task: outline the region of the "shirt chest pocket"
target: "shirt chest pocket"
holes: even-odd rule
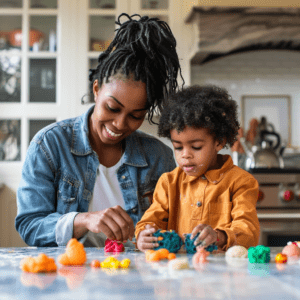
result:
[[[78,181],[70,177],[64,177],[59,183],[57,194],[57,210],[58,212],[63,214],[67,213],[71,211],[76,211],[78,207],[78,203],[77,199],[78,195],[79,183]]]
[[[231,214],[232,206],[232,202],[221,202],[217,203],[209,203],[208,210],[209,219],[209,223],[213,228],[216,227],[222,227],[227,225],[231,223],[232,221]]]

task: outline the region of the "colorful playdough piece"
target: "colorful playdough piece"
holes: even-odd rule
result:
[[[185,244],[186,252],[190,254],[192,254],[196,253],[196,245],[195,247],[194,243],[196,239],[199,235],[201,233],[197,233],[195,237],[192,240],[191,238],[191,234],[186,234],[185,239]],[[212,244],[205,248],[206,251],[211,252],[218,249],[218,247],[214,244]]]
[[[104,251],[107,252],[113,252],[117,253],[124,252],[125,249],[123,243],[119,242],[120,241],[115,241],[108,239],[106,239],[105,244]]]
[[[296,244],[292,243],[293,244],[288,245],[283,248],[282,253],[283,254],[287,255],[289,257],[294,257],[292,256],[299,257],[300,255],[300,249]]]
[[[210,252],[205,250],[204,248],[201,248],[194,254],[192,259],[193,263],[194,266],[198,264],[206,263],[207,261],[207,257],[210,253]]]
[[[26,272],[37,273],[56,272],[57,268],[56,264],[54,259],[49,257],[43,253],[41,253],[35,258],[30,256],[25,258],[21,261],[20,266],[21,269]]]
[[[299,248],[300,246],[300,241],[292,241],[294,242],[289,241],[287,244],[287,245],[294,244],[298,246]]]
[[[247,258],[248,254],[248,250],[245,247],[237,245],[229,248],[228,249],[225,254],[225,256],[235,258]]]
[[[252,263],[269,263],[270,261],[270,248],[262,245],[259,245],[255,247],[250,247],[248,250],[248,254],[249,262]]]
[[[187,258],[175,258],[177,259],[170,260],[168,264],[168,268],[171,270],[178,270],[185,269],[189,269],[189,263]]]
[[[287,263],[287,255],[282,253],[278,253],[275,258],[275,262],[278,263]]]
[[[156,250],[163,248],[167,249],[170,253],[176,253],[180,249],[183,244],[182,240],[178,234],[174,231],[172,230],[168,231],[162,230],[158,230],[152,235],[159,238],[158,242],[159,246],[153,249]]]
[[[167,250],[169,249],[162,248],[161,249],[155,250],[148,250],[145,252],[146,258],[147,261],[152,262],[158,261],[163,259],[167,259],[172,260],[176,258],[176,255],[173,253],[171,253]]]
[[[65,253],[58,256],[58,262],[63,265],[83,265],[86,261],[86,252],[85,252],[83,244],[77,241],[77,239],[73,238],[71,238],[67,245]]]
[[[102,262],[100,264],[102,268],[116,269],[121,268],[128,268],[130,264],[130,259],[124,259],[121,261],[120,261],[115,258],[111,256],[112,257],[108,257]]]

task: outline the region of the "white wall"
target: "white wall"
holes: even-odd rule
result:
[[[300,52],[280,50],[266,50],[264,51],[255,51],[236,54],[222,58],[217,59],[201,66],[192,66],[191,71],[191,84],[214,84],[226,88],[234,100],[236,100],[239,106],[243,95],[267,95],[272,94],[289,95],[291,98],[291,135],[292,133],[291,142],[292,146],[300,147],[300,120],[299,116],[300,106]]]

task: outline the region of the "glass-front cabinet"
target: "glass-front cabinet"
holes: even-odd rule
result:
[[[169,23],[172,16],[171,0],[159,0],[155,1],[147,0],[0,0],[0,149],[0,182],[6,178],[19,182],[21,174],[21,168],[30,142],[34,135],[42,128],[54,122],[79,115],[84,112],[92,105],[93,99],[89,94],[88,69],[96,67],[99,54],[107,48],[114,36],[116,27],[115,23],[116,19],[121,13],[147,15],[151,17],[157,17]]]

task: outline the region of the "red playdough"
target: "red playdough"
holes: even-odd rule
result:
[[[282,253],[283,254],[287,255],[289,257],[295,256],[299,257],[300,255],[300,248],[296,245],[292,243],[293,244],[288,245],[283,248]]]
[[[124,252],[125,249],[123,244],[122,243],[118,241],[114,241],[109,239],[106,239],[105,244],[104,251],[107,252],[118,252],[116,253]]]

